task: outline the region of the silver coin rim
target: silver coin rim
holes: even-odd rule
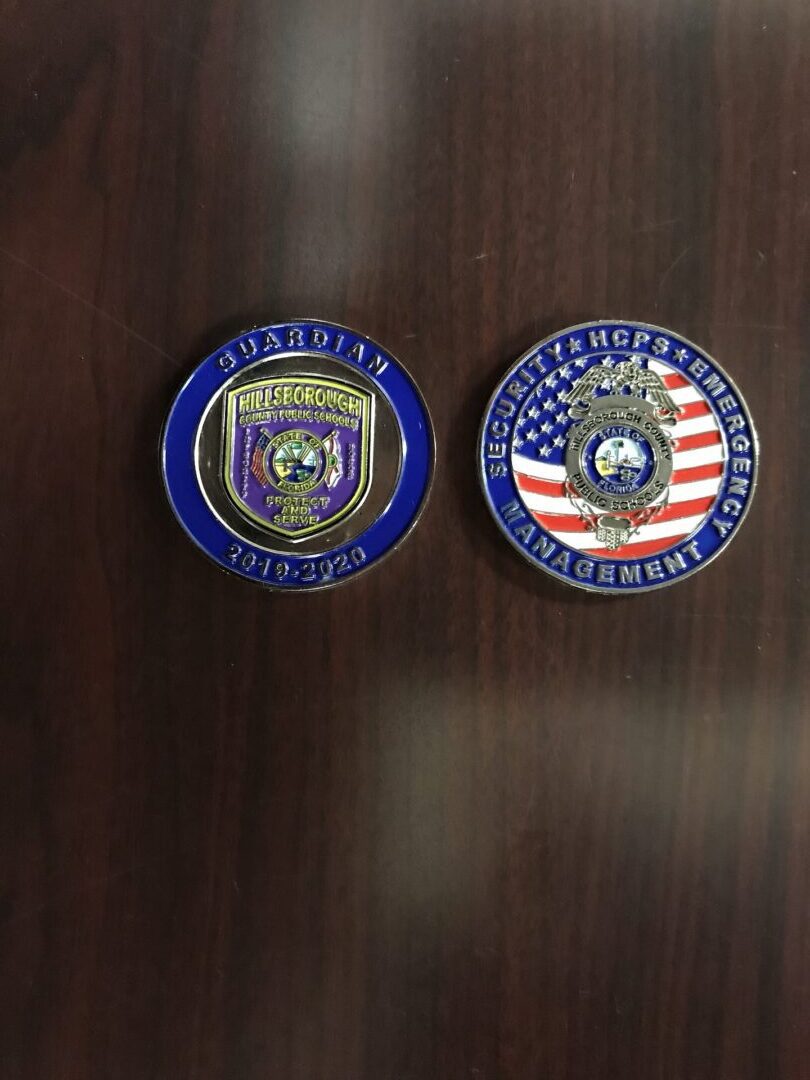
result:
[[[592,320],[562,328],[548,335],[531,346],[513,363],[499,379],[485,407],[476,442],[476,471],[485,503],[499,530],[523,559],[534,569],[569,587],[592,594],[607,596],[628,596],[641,595],[676,585],[704,569],[720,555],[724,553],[736,538],[751,508],[759,482],[761,442],[746,400],[734,381],[708,351],[683,335],[656,324],[617,318]],[[754,452],[755,472],[747,504],[732,535],[711,555],[689,570],[675,578],[637,590],[598,587],[589,584],[570,581],[550,568],[535,561],[515,540],[496,513],[489,496],[482,464],[482,451],[488,417],[503,384],[526,360],[547,344],[562,335],[596,326],[630,326],[654,331],[677,339],[711,362],[722,373],[743,409],[749,424]],[[721,430],[726,445],[726,433]]]

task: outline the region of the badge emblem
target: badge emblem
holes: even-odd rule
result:
[[[347,382],[310,376],[264,378],[227,390],[225,408],[224,484],[237,509],[268,532],[294,540],[322,533],[350,514],[366,494],[370,480],[374,403],[372,394]],[[297,402],[313,417],[307,421],[284,419],[290,411],[297,415]]]
[[[409,375],[390,354],[363,336],[329,323],[293,322],[253,330],[218,350],[196,369],[174,402],[164,429],[162,458],[165,487],[172,507],[191,538],[219,565],[265,585],[295,590],[322,588],[356,576],[397,546],[415,524],[428,492],[434,461],[433,433],[426,407]]]
[[[479,464],[485,498],[501,530],[530,562],[572,585],[608,593],[644,591],[673,583],[705,566],[734,536],[749,507],[756,480],[758,444],[748,410],[738,390],[716,362],[694,344],[666,330],[644,324],[600,322],[570,328],[536,345],[512,368],[496,390],[484,416],[479,448]]]

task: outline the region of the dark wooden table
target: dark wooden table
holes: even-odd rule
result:
[[[808,449],[810,294],[810,9],[805,0],[490,0],[5,0],[0,3],[0,330],[2,342],[2,782],[0,786],[0,1077],[16,1080],[792,1080],[810,1077],[810,705]],[[744,390],[763,437],[762,482],[749,520],[726,556],[686,583],[645,597],[609,601],[566,590],[524,564],[498,534],[479,497],[472,459],[477,424],[496,377],[533,341],[561,326],[603,316],[665,324],[706,345]],[[385,343],[413,371],[434,413],[440,457],[432,500],[416,534],[387,565],[332,593],[278,597],[220,573],[187,543],[163,499],[156,448],[165,409],[192,366],[214,346],[255,322],[310,314],[354,325]]]

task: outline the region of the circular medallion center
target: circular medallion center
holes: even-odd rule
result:
[[[595,432],[587,442],[582,453],[582,462],[587,476],[596,489],[608,495],[615,496],[635,494],[645,488],[652,476],[655,468],[655,454],[651,444],[644,434],[635,428],[619,424],[611,424]]]
[[[311,433],[297,430],[288,430],[277,435],[270,443],[266,451],[267,473],[272,484],[282,491],[292,493],[305,493],[314,489],[319,483],[327,461],[327,454],[320,440]]]

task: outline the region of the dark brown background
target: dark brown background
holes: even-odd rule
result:
[[[810,1075],[810,679],[807,467],[810,10],[804,0],[94,0],[0,0],[0,273],[3,655],[0,1073],[4,1080],[792,1080]],[[478,494],[472,461],[476,426],[495,379],[520,352],[551,330],[596,316],[663,323],[706,345],[744,390],[763,437],[762,483],[747,524],[727,555],[688,582],[645,597],[609,601],[566,590],[524,564],[495,531]],[[413,538],[383,567],[331,593],[278,597],[220,573],[187,542],[164,501],[156,460],[160,424],[175,390],[205,352],[252,323],[310,314],[354,325],[389,346],[415,374],[434,414],[440,458],[432,501]]]

